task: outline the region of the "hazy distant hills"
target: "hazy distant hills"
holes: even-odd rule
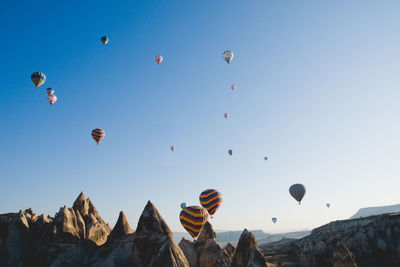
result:
[[[266,233],[261,230],[251,230],[259,244],[279,241],[283,239],[297,239],[305,237],[312,232],[308,230],[285,233],[277,234],[272,234]],[[219,243],[224,244],[230,243],[232,244],[236,244],[240,237],[243,231],[216,231],[216,239]],[[174,232],[173,235],[174,238],[178,243],[183,237],[190,240],[192,239],[187,233],[181,232]]]
[[[388,213],[393,213],[400,212],[400,204],[396,204],[398,205],[381,206],[377,207],[371,207],[363,208],[359,209],[357,213],[350,217],[350,219],[354,219],[357,218],[370,216],[374,215],[378,215]]]

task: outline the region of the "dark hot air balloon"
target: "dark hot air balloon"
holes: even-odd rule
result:
[[[277,218],[275,217],[274,218],[273,216],[272,221],[274,224],[277,222]]]
[[[104,44],[102,45],[106,45],[109,41],[108,37],[104,36],[102,37],[101,38],[101,42]]]
[[[31,75],[31,79],[34,84],[35,84],[36,88],[37,88],[45,82],[46,78],[45,74],[41,72],[35,72]]]
[[[305,186],[301,184],[294,184],[290,186],[289,191],[292,197],[301,204],[301,200],[302,200],[306,192]]]

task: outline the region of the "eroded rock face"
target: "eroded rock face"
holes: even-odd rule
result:
[[[249,232],[245,229],[241,235],[234,254],[233,259],[231,266],[234,267],[257,267],[261,266],[263,267],[267,266],[265,259],[258,247],[257,242],[253,234]]]
[[[133,232],[131,228],[123,211],[121,211],[118,218],[117,222],[108,237],[107,241],[110,242],[118,240],[129,234],[130,234]]]
[[[198,263],[197,248],[196,243],[194,243],[184,238],[183,237],[179,243],[179,246],[184,254],[189,263],[190,267],[198,267]]]
[[[357,267],[354,254],[341,242],[338,242],[334,250],[333,255],[332,263],[334,267]]]

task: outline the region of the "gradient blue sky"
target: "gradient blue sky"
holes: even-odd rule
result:
[[[90,197],[105,220],[113,226],[120,210],[124,210],[133,229],[148,199],[152,201],[173,230],[184,231],[179,222],[180,203],[198,204],[198,196],[203,189],[216,188],[224,195],[224,202],[212,221],[215,229],[262,229],[267,232],[278,232],[316,227],[332,220],[348,218],[361,207],[399,203],[400,145],[400,72],[400,1],[267,1],[108,1],[37,1],[26,3],[7,1],[2,5],[0,20],[2,27],[0,78],[0,213],[9,212],[32,207],[36,212],[53,215],[62,205],[70,206],[81,191]],[[307,193],[300,207],[290,196],[287,187],[296,182],[306,184]],[[47,75],[46,83],[37,90],[30,79],[31,72],[42,71]],[[106,138],[97,147],[89,134],[94,127],[106,130]],[[47,104],[45,90],[51,86],[60,100],[53,106]],[[236,53],[230,66],[220,58],[225,49]],[[153,59],[158,53],[164,56],[164,62],[158,66]],[[111,39],[107,46],[101,45],[100,38],[105,34]],[[273,216],[279,218],[276,226],[270,222]],[[227,149],[234,149],[233,157],[228,156]],[[238,86],[235,92],[230,91],[230,84]],[[223,112],[231,114],[228,120],[223,119]],[[173,154],[169,149],[170,145],[177,146]],[[325,207],[326,201],[332,203],[330,210]],[[264,155],[271,159],[264,163]]]

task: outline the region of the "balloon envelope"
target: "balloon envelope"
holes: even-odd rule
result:
[[[231,89],[234,90],[236,89],[236,86],[235,85],[231,85]]]
[[[198,206],[190,206],[182,209],[182,210],[179,217],[182,225],[193,238],[197,237],[201,231],[204,225],[208,220],[209,216],[207,210],[202,207]]]
[[[163,61],[163,57],[161,55],[157,55],[155,58],[155,61],[159,64]]]
[[[231,156],[233,154],[233,150],[229,149],[231,150],[228,150],[228,154]]]
[[[101,42],[104,44],[102,45],[106,45],[109,41],[108,37],[104,36],[102,37],[101,38]]]
[[[228,118],[228,113],[224,113],[224,118],[228,119],[226,118]]]
[[[31,75],[31,79],[34,84],[35,84],[36,88],[37,88],[45,82],[46,78],[45,74],[41,72],[35,72]]]
[[[105,131],[101,129],[97,128],[91,131],[93,132],[91,133],[92,137],[95,141],[98,144],[105,136]]]
[[[329,208],[330,207],[330,203],[328,203],[325,205]]]
[[[57,99],[56,95],[49,95],[47,98],[48,102],[52,105],[53,104],[57,101]]]
[[[222,199],[222,195],[218,190],[212,189],[207,189],[202,192],[199,197],[200,203],[208,212],[211,216],[215,214],[216,210],[221,206],[223,198]]]
[[[305,186],[301,184],[294,184],[290,186],[289,191],[293,198],[300,203],[304,196],[306,192]]]
[[[273,216],[272,221],[274,224],[277,222],[277,218],[275,217],[274,218]]]
[[[268,157],[264,157],[264,160],[267,161],[268,159]]]
[[[170,150],[173,152],[175,149],[175,147],[174,146],[170,146]]]
[[[54,94],[55,91],[51,88],[47,88],[46,91],[46,92],[49,96]]]
[[[234,52],[228,51],[224,51],[222,56],[225,61],[229,64],[232,60],[234,56],[233,53]]]
[[[187,204],[186,206],[186,203],[182,202],[184,203],[181,203],[180,207],[183,209],[186,208]]]

